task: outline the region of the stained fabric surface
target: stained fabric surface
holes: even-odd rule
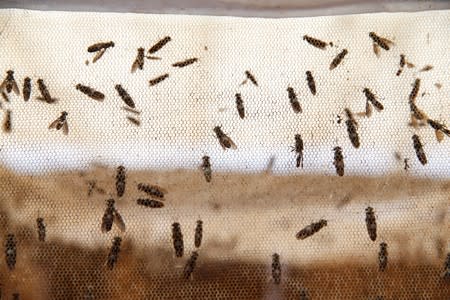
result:
[[[449,11],[277,19],[101,13],[45,12],[22,10],[0,10],[0,64],[3,68],[2,83],[11,69],[20,93],[3,86],[2,109],[0,231],[2,254],[0,261],[0,290],[6,299],[19,292],[21,299],[450,299],[450,271],[443,266],[450,248],[449,200],[450,142],[446,125],[450,118],[449,83]],[[112,219],[122,216],[125,227],[116,222],[107,233],[103,227],[108,198],[115,200]],[[323,219],[327,224],[305,239],[295,238],[300,230]],[[366,225],[366,207],[372,207],[378,232],[372,241]],[[178,257],[174,248],[174,223],[180,224],[184,255]],[[164,197],[147,195],[138,184],[156,185],[166,192]],[[92,61],[99,52],[87,52],[90,45],[113,41],[96,62]],[[212,180],[208,183],[201,168],[203,155],[210,157]],[[81,92],[79,84],[93,88],[105,95],[96,100]],[[199,248],[194,244],[197,220],[202,220],[203,237]],[[140,47],[144,48],[143,67],[131,72]],[[24,78],[31,77],[31,99],[24,101]],[[380,244],[387,243],[387,266],[382,272]],[[223,149],[228,143],[213,130],[218,126],[237,148]],[[425,116],[424,120],[411,120],[412,102]],[[42,100],[38,80],[44,81],[51,98]],[[119,84],[132,100],[133,112],[119,94]],[[296,147],[296,134],[302,136],[302,162],[296,167],[300,147]],[[342,161],[336,162],[336,146],[342,150]],[[411,101],[413,86],[419,80],[417,95]],[[167,42],[158,49],[151,47],[166,37]],[[320,40],[316,47],[307,41],[309,37]],[[413,141],[413,135],[419,136],[422,150]],[[124,166],[124,172],[117,176],[117,166]],[[337,165],[343,167],[343,176],[338,176]],[[366,100],[371,92],[376,100]],[[341,53],[341,60],[330,66]],[[399,66],[403,55],[406,65]]]

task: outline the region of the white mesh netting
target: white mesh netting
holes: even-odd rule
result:
[[[450,116],[448,69],[449,11],[358,15],[293,19],[251,19],[224,17],[46,12],[19,10],[0,10],[0,64],[5,72],[12,69],[21,94],[8,93],[9,101],[1,100],[5,117],[11,110],[11,132],[4,132],[1,141],[1,168],[0,235],[5,259],[0,260],[1,293],[7,298],[18,292],[23,299],[301,299],[302,295],[311,299],[443,299],[450,299],[450,283],[442,277],[449,244],[449,136],[438,142],[430,125],[411,127],[408,98],[417,77],[422,80],[415,104],[432,119],[444,124]],[[156,184],[167,190],[163,208],[146,208],[135,203],[138,198],[149,198],[136,188],[139,183]],[[124,233],[115,224],[107,234],[100,229],[108,198],[115,198],[115,206],[127,225]],[[144,70],[130,71],[140,46],[146,50],[167,35],[172,39],[154,55],[162,59],[144,59]],[[373,91],[385,108],[369,117],[358,115],[366,109],[365,87]],[[354,112],[361,145],[357,150],[349,139],[344,108]],[[176,258],[172,238],[172,223],[179,222],[184,242],[184,257]],[[95,43],[111,41],[115,44],[94,64],[86,48]],[[321,219],[328,220],[325,228],[303,240],[295,239],[300,229]],[[365,222],[367,206],[374,208],[377,225],[377,241],[370,241]],[[223,150],[212,129],[218,125],[238,145],[236,150]],[[140,114],[129,113],[114,87],[120,83],[132,97]],[[126,168],[126,188],[122,198],[116,194],[116,168],[121,164]],[[290,151],[300,133],[304,143],[304,168],[296,168],[296,153]],[[80,83],[105,93],[104,101],[95,101],[74,88]],[[392,41],[389,51],[382,49],[377,57],[369,31]],[[335,146],[342,147],[346,174],[339,177],[333,164]],[[118,235],[122,240],[116,264],[110,271],[107,261],[113,241]],[[47,127],[66,110],[69,135]],[[413,134],[419,135],[429,163],[419,163],[412,141]],[[43,79],[56,103],[39,102],[38,79]],[[212,179],[208,184],[199,167],[205,154],[211,157]],[[278,253],[282,271],[279,285],[272,277],[272,254]],[[379,271],[380,242],[388,244],[388,264],[385,271]],[[196,220],[203,220],[203,241],[198,249],[193,245]],[[293,87],[303,112],[294,114],[286,88]],[[184,268],[194,250],[199,254],[190,279],[184,277]],[[312,46],[303,39],[304,34],[331,43],[323,50]],[[22,93],[23,79],[28,76],[32,81],[31,99],[25,102]],[[311,71],[316,83],[317,94],[310,93],[304,72]],[[239,118],[234,94],[241,93],[246,118]],[[337,68],[330,70],[330,63],[344,48],[349,51]],[[39,241],[37,218],[45,219],[46,242]],[[179,69],[171,64],[197,57],[194,63]],[[401,53],[409,64],[396,77]],[[168,73],[168,78],[150,87],[149,80]],[[256,78],[258,86],[245,78],[247,70]],[[128,115],[140,120],[139,127],[128,120]],[[7,238],[14,233],[15,247]],[[14,268],[7,263],[15,254]]]

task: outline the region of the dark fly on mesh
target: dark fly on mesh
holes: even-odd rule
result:
[[[40,90],[41,95],[40,97],[36,97],[37,100],[43,101],[49,104],[52,104],[57,102],[58,100],[57,98],[53,98],[50,94],[47,87],[44,82],[43,79],[38,79],[37,81],[39,92]]]
[[[329,70],[333,70],[334,69],[341,63],[344,58],[348,53],[348,51],[347,49],[343,49],[340,53],[336,55],[336,56],[332,61],[330,65]]]
[[[236,104],[238,113],[241,119],[243,119],[245,116],[245,110],[242,97],[240,93],[236,93],[235,97],[236,99]]]
[[[182,257],[184,252],[184,247],[183,236],[181,230],[180,224],[177,222],[176,222],[172,224],[172,233],[173,245],[175,252],[176,257]]]
[[[24,101],[28,101],[30,99],[31,91],[31,78],[27,77],[24,80],[23,91],[23,95]]]
[[[191,59],[186,59],[186,60],[174,63],[171,65],[174,67],[182,68],[192,64],[198,61],[198,58],[189,58]]]
[[[163,47],[169,42],[171,41],[171,37],[170,36],[166,36],[157,42],[151,47],[149,49],[147,58],[150,59],[161,59],[150,55],[158,51]]]
[[[123,101],[123,102],[131,108],[135,108],[135,104],[133,100],[126,90],[119,84],[115,85],[115,87],[116,90]]]
[[[190,279],[195,268],[197,259],[198,259],[198,253],[197,251],[193,251],[190,258],[187,261],[183,271],[183,275],[185,279]]]
[[[297,96],[293,88],[292,87],[288,87],[287,90],[290,103],[292,108],[295,113],[301,113],[302,111],[302,109],[297,97]]]
[[[102,218],[101,230],[104,234],[108,232],[112,229],[112,225],[115,224],[123,233],[126,229],[125,224],[123,218],[115,207],[115,203],[114,199],[109,199],[107,201],[106,200],[107,206]]]
[[[105,96],[103,93],[96,90],[88,86],[80,84],[76,84],[76,89],[93,99],[99,101],[103,101],[105,97]]]
[[[194,244],[196,248],[199,248],[201,245],[202,240],[203,236],[203,222],[202,220],[198,220],[197,223],[197,225],[195,229]]]
[[[317,48],[324,50],[328,44],[328,43],[318,39],[311,37],[307,35],[305,35],[304,34],[303,39],[311,45]]]
[[[62,111],[60,117],[59,117],[54,121],[50,124],[48,128],[51,129],[56,128],[54,129],[59,130],[62,128],[63,130],[64,135],[68,135],[69,131],[68,123],[67,121],[67,117],[68,113],[66,111]]]
[[[296,146],[292,147],[292,151],[295,151],[297,155],[296,162],[296,167],[299,168],[299,167],[303,168],[303,153],[304,147],[302,138],[300,134],[296,134],[295,137],[295,145]]]
[[[121,244],[122,240],[122,238],[118,237],[114,237],[110,251],[107,258],[107,262],[106,262],[109,269],[112,270],[117,263],[120,251]]]
[[[149,80],[149,85],[152,86],[153,86],[161,82],[169,77],[169,74],[167,73],[165,74],[164,74]]]
[[[226,135],[222,130],[220,126],[216,126],[213,130],[215,132],[220,144],[224,150],[229,149],[237,149],[237,147],[235,143],[231,140],[231,138]]]
[[[115,176],[116,182],[116,187],[117,195],[118,197],[122,197],[124,195],[126,184],[126,174],[125,167],[121,165],[117,167],[116,172],[116,178]]]
[[[144,64],[144,55],[145,57],[144,50],[145,52],[144,48],[141,47],[137,49],[137,55],[135,60],[132,65],[131,69],[131,73],[133,73],[138,69],[143,70]]]
[[[0,90],[6,90],[7,93],[11,93],[11,91],[14,91],[15,94],[20,95],[20,92],[16,81],[15,80],[14,75],[14,71],[10,70],[9,70],[5,73],[7,73],[6,77],[0,86]]]
[[[306,239],[306,238],[311,236],[316,233],[324,227],[327,226],[327,220],[322,219],[317,222],[314,222],[300,230],[296,235],[296,238],[301,240]]]
[[[315,80],[311,72],[312,71],[306,71],[306,78],[308,86],[310,90],[313,95],[316,95],[316,85]]]

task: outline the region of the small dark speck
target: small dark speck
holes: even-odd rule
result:
[[[204,46],[204,50],[207,51],[208,49],[208,47],[206,46]]]

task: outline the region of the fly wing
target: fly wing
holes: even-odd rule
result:
[[[3,98],[6,102],[10,102],[9,98],[5,91],[0,89],[1,94]]]
[[[159,190],[164,194],[167,194],[168,193],[167,189],[161,187],[157,185],[152,185]]]
[[[380,47],[377,45],[379,44],[373,43],[373,52],[377,55],[375,56],[380,57]]]
[[[372,113],[372,107],[369,102],[370,101],[366,101],[366,115],[367,117],[371,117]]]
[[[48,128],[50,129],[52,128],[56,128],[60,121],[59,118],[57,119],[50,124]]]
[[[59,99],[57,98],[49,98],[39,97],[40,96],[36,97],[37,100],[48,103],[48,104],[52,104],[58,102]]]
[[[3,90],[1,91],[5,90],[6,86],[8,82],[6,79],[5,79],[0,86],[0,90]]]
[[[114,222],[119,229],[123,232],[125,232],[126,228],[124,221],[122,217],[117,210],[115,210],[114,215]]]
[[[12,81],[12,85],[13,91],[14,91],[16,95],[20,95],[20,92],[16,81],[14,80]]]
[[[63,129],[63,133],[66,135],[68,135],[69,131],[69,129],[67,121],[65,121],[62,126]]]
[[[372,108],[369,102],[367,100],[366,103],[365,110],[364,112],[360,112],[356,113],[357,116],[362,117],[368,117],[368,118],[372,116]]]
[[[134,73],[136,71],[140,64],[138,59],[136,59],[132,65],[131,69],[131,73]]]
[[[444,136],[444,133],[443,132],[439,130],[435,130],[435,134],[436,138],[439,143],[443,140]]]
[[[223,141],[221,140],[223,139],[219,139],[219,142],[221,146],[225,151],[227,148]]]
[[[106,50],[107,49],[102,49],[100,50],[99,50],[93,58],[92,62],[94,63],[99,59],[102,57]]]
[[[231,149],[237,149],[237,147],[235,143],[227,136],[223,137],[228,140],[229,144],[231,145]]]
[[[446,135],[450,137],[450,130],[446,128],[442,128],[441,130],[443,134],[444,133]]]
[[[161,60],[161,57],[150,56],[146,56],[147,59],[152,60]]]
[[[379,37],[381,41],[388,45],[388,46],[392,46],[394,44],[393,41],[390,40],[382,37]]]

